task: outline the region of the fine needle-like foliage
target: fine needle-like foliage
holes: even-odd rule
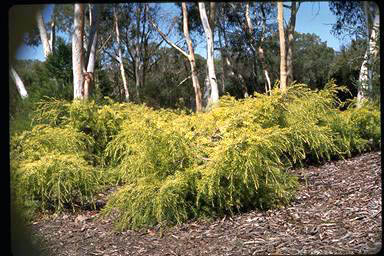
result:
[[[282,94],[277,88],[268,95],[256,94],[246,99],[236,101],[233,97],[223,96],[220,103],[207,113],[186,114],[182,111],[155,110],[146,106],[129,103],[115,103],[108,99],[101,105],[94,102],[68,102],[49,99],[38,106],[34,116],[34,127],[29,131],[13,135],[11,139],[11,164],[13,195],[24,208],[53,209],[59,210],[92,202],[94,195],[105,186],[120,185],[118,190],[110,196],[102,214],[114,216],[118,229],[180,223],[193,218],[210,218],[257,208],[266,209],[287,204],[294,196],[298,185],[297,178],[288,173],[287,169],[300,165],[349,156],[355,153],[379,148],[381,139],[380,122],[380,112],[378,106],[367,103],[357,110],[352,102],[346,111],[339,111],[340,103],[336,96],[343,87],[337,87],[331,80],[323,90],[315,91],[302,84],[293,84]]]
[[[339,88],[331,80],[322,91],[312,91],[304,85],[293,85],[283,94],[274,89],[271,96],[257,94],[252,98],[238,101],[230,97],[222,97],[219,105],[210,112],[186,116],[164,111],[159,112],[144,108],[139,118],[134,116],[123,122],[121,131],[106,147],[106,156],[110,160],[123,187],[113,195],[104,210],[104,214],[117,213],[116,223],[119,228],[134,228],[161,223],[178,223],[189,218],[209,217],[257,208],[265,209],[287,203],[293,198],[298,184],[296,179],[285,171],[291,167],[308,161],[317,162],[345,156],[356,150],[360,151],[370,149],[360,143],[367,138],[380,140],[379,121],[375,112],[351,109],[342,114],[338,109],[339,103],[335,94],[344,88]]]
[[[31,131],[26,131],[11,138],[11,177],[12,199],[17,207],[26,208],[30,207],[43,210],[50,209],[58,211],[68,207],[74,209],[75,205],[92,204],[94,194],[98,188],[97,173],[90,163],[90,159],[92,159],[91,148],[95,142],[92,137],[77,131],[70,127],[53,127],[45,125],[35,125]]]

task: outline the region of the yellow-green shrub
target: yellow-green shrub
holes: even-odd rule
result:
[[[334,132],[334,140],[340,150],[346,155],[350,156],[355,153],[360,153],[369,150],[374,150],[380,148],[381,139],[380,118],[380,111],[378,106],[366,104],[357,109],[354,105],[342,112],[338,111],[336,115],[329,115],[328,124]]]
[[[188,171],[178,172],[164,179],[160,179],[152,175],[148,175],[137,179],[133,182],[127,184],[111,196],[106,207],[101,211],[105,215],[118,212],[118,216],[116,220],[116,225],[118,229],[135,228],[146,226],[152,226],[158,223],[169,224],[181,223],[193,217],[197,216],[196,212],[196,208],[193,201],[195,188],[194,183],[195,178],[192,170]]]
[[[109,159],[112,166],[115,166],[119,173],[121,181],[126,182],[130,182],[141,177],[152,175],[161,179],[173,174],[178,170],[184,169],[190,166],[193,160],[194,156],[190,141],[178,131],[171,128],[164,118],[164,115],[157,114],[157,118],[153,111],[151,118],[145,116],[136,120],[128,120],[123,123],[121,131],[108,145],[105,151],[105,157]],[[164,128],[167,124],[168,128]]]
[[[238,101],[231,97],[225,96],[220,99],[220,104],[209,112],[186,115],[164,110],[156,111],[142,106],[138,107],[130,105],[132,113],[122,124],[120,131],[106,147],[105,156],[116,169],[116,174],[125,185],[112,196],[103,213],[119,212],[117,222],[120,228],[138,227],[160,223],[179,223],[189,218],[220,215],[257,207],[267,208],[286,203],[293,197],[297,183],[296,179],[284,171],[293,165],[307,160],[318,161],[343,156],[356,147],[356,141],[374,137],[380,139],[378,115],[360,109],[352,114],[342,113],[337,109],[339,103],[335,95],[339,89],[331,80],[322,91],[312,91],[304,85],[294,85],[283,94],[276,90],[269,96],[258,94],[254,97]],[[352,130],[353,138],[346,136]],[[367,126],[369,133],[362,133]]]
[[[290,152],[293,145],[289,140],[290,129],[272,128],[264,129],[247,127],[249,128],[238,128],[238,132],[236,135],[229,133],[209,156],[204,166],[200,166],[201,179],[197,180],[197,203],[205,205],[206,207],[211,206],[212,210],[215,208],[217,212],[226,213],[231,212],[235,209],[242,210],[256,207],[267,208],[283,202],[287,202],[291,197],[297,184],[295,178],[285,174],[284,169],[288,167],[287,162],[280,161],[283,153]]]
[[[12,143],[12,154],[17,161],[13,164],[13,169],[24,170],[36,179],[42,179],[51,192],[38,193],[36,189],[26,186],[38,200],[59,208],[74,201],[75,197],[66,196],[62,201],[42,196],[48,194],[57,199],[57,191],[52,188],[48,180],[43,180],[39,175],[58,168],[65,163],[69,166],[77,161],[87,175],[89,164],[83,161],[97,154],[98,160],[92,162],[95,167],[89,176],[85,175],[83,179],[86,184],[106,184],[119,183],[124,186],[111,196],[104,210],[104,214],[118,213],[117,225],[122,229],[164,223],[180,223],[191,218],[211,217],[259,207],[264,209],[287,203],[294,195],[298,180],[287,173],[286,169],[306,161],[320,161],[343,156],[377,147],[380,143],[380,113],[377,106],[365,105],[359,109],[351,108],[342,112],[338,110],[337,90],[343,90],[330,81],[322,91],[313,91],[303,84],[292,85],[284,94],[274,89],[271,96],[256,94],[251,98],[240,100],[227,96],[220,98],[220,104],[207,113],[186,114],[181,111],[155,110],[143,105],[107,102],[103,105],[98,105],[93,102],[76,102],[72,103],[53,101],[39,108],[34,122],[49,124],[35,127],[31,132],[19,135]],[[43,163],[42,158],[58,154],[70,157]],[[81,183],[81,179],[75,179],[72,170],[64,169],[69,174],[68,179]],[[87,190],[91,196],[95,190]]]
[[[69,107],[71,103],[65,100],[46,97],[36,103],[35,110],[33,113],[32,124],[45,124],[53,126],[58,126],[66,123],[69,112]]]
[[[13,189],[16,202],[21,203],[22,208],[26,206],[23,202],[29,203],[33,202],[38,209],[53,209],[57,211],[63,210],[66,206],[73,208],[77,205],[92,204],[94,195],[98,187],[96,174],[92,167],[83,159],[76,154],[56,153],[50,152],[41,157],[37,160],[24,160],[14,164],[11,169],[12,170],[11,177],[11,186]]]
[[[25,131],[20,134],[16,134],[11,137],[11,158],[15,160],[38,160],[43,156],[50,152],[63,153],[63,154],[70,153],[76,154],[82,157],[89,158],[91,148],[95,142],[94,142],[93,138],[83,133],[79,132],[68,126],[62,127],[53,127],[45,125],[35,125],[31,131]]]
[[[12,199],[17,207],[22,208],[26,215],[31,216],[35,209],[50,209],[61,210],[65,206],[69,206],[73,207],[75,203],[79,205],[84,202],[91,203],[90,199],[98,187],[98,181],[97,177],[99,174],[90,164],[93,157],[91,152],[91,148],[95,142],[92,137],[76,130],[69,126],[57,127],[53,127],[46,125],[35,125],[31,131],[25,131],[20,134],[14,134],[11,138],[10,158],[11,160],[11,177]]]

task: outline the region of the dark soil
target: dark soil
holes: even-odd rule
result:
[[[265,211],[257,210],[243,214],[210,221],[193,221],[164,230],[157,228],[147,230],[118,232],[114,230],[112,220],[105,218],[99,218],[98,211],[86,211],[41,217],[30,225],[35,240],[41,240],[43,252],[49,255],[107,255],[111,256],[124,255],[235,255],[278,254],[367,254],[379,252],[382,245],[382,213],[381,152],[371,152],[349,159],[326,163],[318,167],[309,167],[290,171],[298,175],[301,185],[296,200],[284,208]]]

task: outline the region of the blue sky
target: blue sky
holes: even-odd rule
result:
[[[338,51],[341,45],[349,42],[345,41],[341,41],[333,36],[330,32],[332,25],[336,20],[335,16],[329,10],[328,2],[303,2],[301,5],[297,15],[296,26],[296,31],[303,33],[313,33],[318,35],[322,41],[326,41],[328,46]],[[44,60],[42,46],[34,47],[24,46],[23,46],[18,50],[16,58],[19,59],[38,59],[42,61]],[[53,5],[47,5],[43,13],[44,19],[45,21],[50,19]],[[205,49],[205,45],[200,44],[195,51],[203,56],[206,56]],[[173,3],[162,3],[174,13],[175,12]],[[290,14],[288,10],[284,7],[284,17],[287,22]],[[58,36],[64,36],[60,32]]]

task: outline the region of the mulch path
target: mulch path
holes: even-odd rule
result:
[[[43,250],[47,255],[107,255],[111,256],[124,255],[214,255],[301,254],[369,254],[378,252],[382,245],[382,217],[381,152],[371,152],[349,159],[329,162],[321,166],[313,166],[289,171],[299,175],[301,187],[294,202],[284,208],[265,211],[255,211],[212,221],[193,221],[164,230],[155,229],[136,231],[115,232],[111,219],[98,218],[98,211],[85,211],[74,214],[67,213],[38,219],[30,225],[34,236],[42,240]]]

